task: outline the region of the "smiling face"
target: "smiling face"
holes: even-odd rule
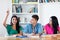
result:
[[[37,20],[33,18],[30,20],[31,25],[32,24],[36,24],[37,22]]]
[[[32,20],[31,18],[30,22],[32,25],[36,25],[37,22],[39,18],[38,15],[32,15]]]
[[[12,19],[12,24],[15,25],[17,24],[17,19],[18,18],[14,17]]]

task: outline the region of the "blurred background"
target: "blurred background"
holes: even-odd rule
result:
[[[44,25],[49,22],[49,18],[52,16],[57,16],[57,17],[59,21],[59,25],[60,23],[60,2],[54,2],[50,3],[38,3],[37,7],[38,5],[38,15],[40,18],[38,22],[42,24],[43,25]],[[12,0],[0,0],[0,36],[4,36],[8,35],[6,29],[3,25],[3,21],[6,15],[6,11],[9,9],[10,10],[10,14],[7,21],[7,24],[10,24],[10,20],[12,15]],[[27,16],[28,20],[29,19],[31,18]],[[30,16],[31,16],[31,15],[30,14]],[[22,17],[23,17],[23,16],[22,15]],[[26,24],[25,23],[25,25],[26,25]]]

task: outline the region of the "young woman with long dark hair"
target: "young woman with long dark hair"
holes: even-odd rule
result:
[[[22,31],[23,28],[19,25],[19,21],[17,16],[13,15],[15,16],[12,16],[10,25],[6,24],[7,19],[9,15],[9,11],[8,10],[4,21],[3,24],[6,28],[9,35],[13,35],[18,34]],[[23,33],[21,33],[21,34],[22,34]]]
[[[60,30],[58,20],[56,16],[51,16],[50,19],[49,23],[45,25],[44,30],[45,33],[48,34],[58,34],[56,33],[60,32]]]

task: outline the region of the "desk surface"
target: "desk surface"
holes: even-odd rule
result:
[[[34,36],[27,38],[22,38],[10,37],[0,37],[0,40],[60,40],[60,34],[55,34],[57,35],[45,35],[41,37]]]

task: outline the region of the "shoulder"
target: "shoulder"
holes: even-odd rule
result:
[[[9,25],[11,24],[7,24],[6,28],[9,29],[13,26]]]
[[[37,22],[37,26],[42,26],[42,24],[38,23]]]
[[[45,25],[45,26],[49,26],[49,23]]]
[[[41,25],[41,23],[37,23],[37,25]]]
[[[27,26],[25,27],[30,29],[32,27],[32,23],[31,25],[30,23],[26,25]]]
[[[10,27],[12,25],[8,24],[7,23],[7,27]]]
[[[45,25],[44,28],[48,28],[50,26],[49,23]]]
[[[38,28],[43,28],[43,25],[39,23],[37,23],[36,26]]]

